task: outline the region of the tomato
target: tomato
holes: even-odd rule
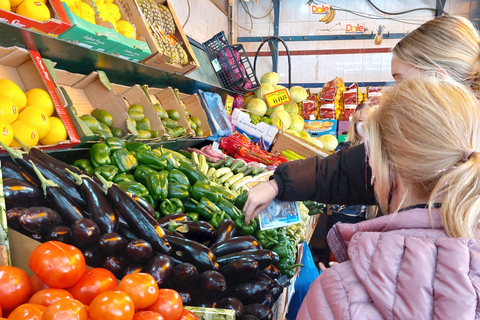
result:
[[[1,306],[0,307],[0,317],[2,317],[2,313],[3,314]]]
[[[165,320],[165,319],[160,313],[152,311],[140,311],[134,314],[133,320]]]
[[[140,310],[145,308],[153,304],[156,300],[158,296],[158,285],[153,276],[147,273],[133,273],[127,275],[123,277],[118,286],[118,290],[124,291],[129,294],[133,301],[135,306],[136,310]]]
[[[0,266],[0,306],[3,311],[11,311],[27,300],[31,293],[32,289],[31,280],[27,273],[18,267],[8,266]]]
[[[117,281],[113,273],[106,269],[102,268],[96,268],[87,270],[83,276],[71,287],[67,289],[73,296],[73,297],[81,302],[86,305],[89,305],[96,296],[101,293],[107,291],[115,290],[117,286]]]
[[[199,319],[194,313],[189,310],[185,309],[183,309],[178,319],[176,320],[199,320]]]
[[[8,317],[8,319],[19,320],[42,320],[42,317],[46,307],[42,305],[31,303],[27,303],[19,306],[14,310],[12,311]]]
[[[43,289],[49,288],[49,286],[44,283],[35,273],[31,278],[32,288],[32,294],[34,294]]]
[[[159,313],[167,320],[176,320],[180,315],[182,311],[183,307],[182,299],[180,295],[177,291],[170,289],[158,289],[158,297],[156,301],[152,305],[144,310],[150,311],[154,311]]]
[[[49,288],[47,288],[39,291],[32,296],[29,301],[29,303],[33,303],[41,305],[47,307],[61,299],[69,298],[70,299],[74,299],[74,297],[67,291],[63,289]]]
[[[132,320],[135,312],[134,307],[134,303],[131,297],[126,293],[122,291],[117,290],[115,291],[107,291],[100,294],[93,300],[89,307],[89,312],[90,320]]]
[[[42,320],[88,320],[88,311],[87,307],[77,300],[73,299],[61,299],[47,307],[44,313]]]

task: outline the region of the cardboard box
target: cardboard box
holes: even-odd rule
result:
[[[94,134],[83,122],[79,117],[86,114],[90,114],[96,108],[102,109],[110,113],[113,117],[114,122],[113,126],[122,129],[125,134],[124,139],[129,140],[134,139],[138,134],[132,123],[126,111],[127,107],[124,102],[122,97],[114,92],[112,87],[103,71],[93,72],[88,75],[76,74],[68,72],[64,70],[55,69],[57,91],[61,97],[62,103],[68,111],[73,123],[79,134],[83,144],[90,141],[97,141],[101,140],[98,135]],[[77,115],[74,114],[70,107],[76,108]]]
[[[1,166],[1,161],[0,163],[0,266],[5,266],[10,265],[9,248],[8,229],[7,224],[6,209],[3,192],[3,184]]]
[[[11,11],[0,9],[0,21],[6,23],[14,25],[18,27],[29,29],[38,30],[45,33],[61,34],[72,26],[69,18],[67,14],[64,9],[60,0],[47,0],[46,4],[50,11],[51,15],[51,19],[42,22],[37,20],[31,19],[17,14]]]
[[[284,132],[280,132],[277,137],[273,145],[271,152],[280,152],[286,150],[290,150],[306,158],[316,156],[325,157],[332,153],[322,148],[317,147],[311,143],[303,139],[294,136],[288,133]]]
[[[59,98],[55,90],[55,85],[52,78],[49,73],[46,66],[39,53],[33,50],[29,51],[15,47],[5,48],[0,46],[0,72],[1,78],[8,79],[15,83],[25,92],[33,88],[38,88],[48,91],[55,107],[55,111],[53,115],[61,119],[67,131],[68,140],[61,141],[53,145],[44,146],[39,144],[40,149],[60,149],[72,147],[80,142],[79,138],[69,117],[65,109],[60,102]]]
[[[185,306],[184,308],[194,313],[199,319],[206,320],[235,320],[235,310],[227,309],[208,308],[200,307]]]
[[[337,134],[337,125],[338,121],[337,120],[333,120],[327,119],[329,120],[305,120],[304,126],[304,130],[309,133],[312,137],[317,137],[328,134],[334,135],[336,138]]]
[[[199,118],[201,122],[200,128],[204,133],[203,137],[194,137],[197,138],[204,138],[210,136],[212,133],[208,123],[208,119],[197,94],[189,95],[178,93],[179,97],[184,104],[190,115]]]
[[[145,38],[151,51],[151,55],[139,62],[156,68],[174,73],[185,74],[191,73],[199,68],[199,63],[193,51],[177,17],[169,0],[153,0],[158,4],[164,5],[171,11],[175,24],[176,30],[174,36],[182,45],[187,54],[189,62],[185,65],[181,66],[177,66],[169,63],[170,57],[162,53],[160,48],[157,44],[154,37],[151,33],[150,28],[144,19],[140,9],[134,0],[118,0],[122,8],[128,18],[135,26],[138,35]]]
[[[262,137],[268,149],[271,147],[279,131],[277,127],[269,125],[263,122],[256,124],[251,123],[249,114],[238,109],[233,109],[231,117],[232,122],[240,133],[245,133],[255,141],[259,141]]]

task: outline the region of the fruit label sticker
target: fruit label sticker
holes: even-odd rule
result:
[[[291,101],[291,99],[286,89],[282,89],[264,95],[266,101],[269,108],[273,108],[280,105],[287,103]]]
[[[225,103],[225,108],[227,112],[228,115],[231,115],[232,110],[233,106],[234,98],[232,96],[228,95],[227,96]]]
[[[283,131],[283,121],[276,115],[274,119],[274,125],[281,131]]]
[[[363,25],[359,24],[356,25],[346,24],[346,33],[364,33],[365,29]]]
[[[3,127],[3,128],[2,132],[4,136],[7,136],[8,135],[8,131],[7,127]]]
[[[331,6],[328,4],[324,4],[320,5],[311,5],[311,9],[313,14],[328,14],[330,11]]]

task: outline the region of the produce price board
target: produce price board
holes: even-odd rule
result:
[[[287,103],[291,101],[291,99],[287,91],[287,89],[282,89],[264,95],[267,104],[269,108],[273,108],[280,105]]]

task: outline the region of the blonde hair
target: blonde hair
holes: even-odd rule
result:
[[[351,143],[352,146],[355,146],[361,143],[362,137],[360,137],[356,128],[356,124],[358,123],[360,116],[361,112],[365,112],[365,117],[371,112],[372,108],[373,107],[366,103],[363,103],[363,108],[355,111],[351,118],[349,128],[347,132],[347,141]]]
[[[405,63],[413,66],[419,69],[428,75],[433,75],[442,73],[442,69],[454,80],[468,85],[478,93],[480,89],[480,40],[479,33],[468,19],[461,17],[445,15],[426,22],[416,29],[409,33],[401,40],[397,44],[392,51],[393,56]]]
[[[399,176],[406,184],[406,192],[403,199],[427,199],[431,208],[435,202],[442,202],[441,212],[443,224],[448,235],[454,237],[465,237],[474,238],[480,215],[480,105],[470,88],[454,82],[425,77],[401,81],[386,96],[381,106],[367,117],[365,124],[366,147],[369,151],[372,173],[375,178],[376,190],[389,190],[392,185],[392,177]],[[380,207],[385,211],[388,206],[386,194],[377,195]]]

